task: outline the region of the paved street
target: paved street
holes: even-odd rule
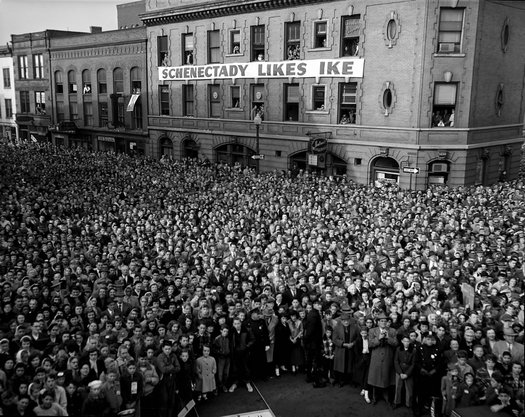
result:
[[[383,401],[374,406],[366,404],[356,388],[345,386],[341,388],[329,386],[321,389],[316,389],[304,382],[304,375],[293,376],[284,374],[281,378],[255,384],[263,398],[257,394],[257,390],[250,394],[243,388],[239,388],[233,393],[222,394],[206,403],[196,405],[200,417],[216,417],[227,416],[270,408],[277,417],[290,417],[294,416],[309,417],[346,417],[350,416],[369,417],[375,417],[391,415],[397,417],[408,417],[413,414],[406,409],[400,409],[393,411]]]

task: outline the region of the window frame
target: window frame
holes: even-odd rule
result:
[[[216,107],[221,108],[221,103],[220,84],[208,84],[208,118],[221,118],[223,113],[219,110],[216,114],[215,111]]]
[[[261,112],[261,119],[264,120],[265,108],[266,103],[265,102],[265,94],[264,96],[265,88],[265,84],[261,83],[250,84],[251,110],[251,119],[253,120],[255,114]],[[261,97],[257,98],[257,94],[259,92],[261,93]]]
[[[221,62],[221,52],[220,54],[221,47],[220,30],[208,30],[207,33],[207,58],[208,64],[216,64]]]
[[[67,74],[68,84],[68,93],[69,95],[73,95],[77,94],[78,90],[78,86],[76,78],[76,73],[74,70],[70,70]],[[72,80],[70,77],[71,73],[73,75]]]
[[[45,91],[34,91],[35,103],[35,114],[46,114],[46,104]],[[40,112],[38,109],[39,104],[40,106]]]
[[[326,84],[313,84],[312,87],[312,99],[311,106],[312,110],[310,111],[322,112],[326,112],[327,110],[326,100],[327,98],[326,96],[327,88]],[[316,103],[316,90],[322,88],[323,90],[323,102],[322,104],[323,108],[317,108],[319,107]]]
[[[113,78],[113,93],[119,96],[123,96],[125,91],[124,84],[124,72],[122,68],[121,67],[117,67],[113,70],[112,74]]]
[[[285,22],[284,50],[284,60],[297,60],[301,59],[301,21],[294,21],[292,22]],[[297,38],[291,38],[292,32],[297,32]]]
[[[141,94],[142,92],[142,72],[140,67],[136,66],[130,69],[130,90],[132,94]]]
[[[29,74],[28,59],[27,55],[19,55],[17,60],[18,65],[18,69],[19,79],[29,79]]]
[[[183,116],[188,117],[194,117],[195,115],[194,101],[195,97],[194,98],[195,89],[193,84],[182,84],[182,104]]]
[[[91,71],[87,69],[86,69],[84,70],[83,70],[81,75],[82,77],[82,94],[85,95],[91,95],[93,90],[92,85]]]
[[[93,102],[91,101],[84,101],[83,104],[83,116],[84,126],[94,126],[93,106]],[[90,112],[86,111],[90,108]]]
[[[361,40],[361,14],[352,14],[352,15],[341,16],[341,24],[340,47],[340,57],[349,56],[359,56],[359,47]],[[352,25],[357,27],[359,32],[356,36],[345,36],[345,32],[346,22],[353,20],[356,20],[356,24]],[[349,53],[344,53],[346,49]]]
[[[242,108],[242,104],[241,97],[242,97],[241,86],[237,85],[230,85],[229,88],[229,96],[230,100],[229,105],[230,103],[229,109],[239,110]],[[235,90],[239,93],[236,95],[234,95],[233,92]],[[237,100],[237,105],[235,105],[235,100]]]
[[[338,118],[339,124],[356,124],[357,112],[357,98],[358,82],[340,82],[338,86]],[[348,114],[348,122],[344,123],[342,122],[344,114]],[[350,99],[347,103],[344,99],[345,96],[352,97],[354,98],[353,103]],[[345,86],[348,86],[351,91],[355,88],[355,92],[350,91],[345,94]]]
[[[98,95],[107,94],[107,71],[103,68],[101,68],[97,70],[97,91]],[[99,75],[103,73],[103,78]],[[105,86],[102,89],[101,86]]]
[[[170,114],[170,89],[169,85],[159,85],[158,87],[159,103],[159,115],[164,116],[169,116]]]
[[[44,69],[43,54],[39,53],[41,54],[33,54],[33,78],[36,79],[40,79],[44,78]]]
[[[450,116],[454,110],[454,126],[456,126],[455,116],[458,103],[458,91],[459,83],[455,82],[435,82],[434,86],[432,102],[432,110],[431,127],[449,127]],[[454,104],[446,103],[442,104],[440,103],[436,104],[436,100],[438,96],[437,90],[442,86],[445,87],[451,87],[453,86],[455,90],[454,95]],[[438,111],[450,111],[448,118],[442,119],[445,126],[439,126],[439,121],[436,112]],[[444,116],[447,116],[447,113],[444,113]]]
[[[254,25],[250,27],[250,61],[256,61],[260,60],[264,61],[266,58],[266,46],[265,42],[266,30],[264,23],[263,25]],[[260,40],[258,39],[262,39],[262,43],[256,43],[256,40]],[[262,59],[258,59],[258,55],[262,54]],[[263,33],[258,33],[261,29]]]
[[[3,68],[3,83],[4,89],[10,89],[11,87],[11,75],[10,68]]]
[[[6,110],[6,119],[9,119],[13,117],[12,99],[11,98],[7,98],[3,100],[5,101],[4,102]]]
[[[20,105],[21,113],[23,114],[27,114],[31,112],[30,103],[30,98],[29,91],[23,90],[21,90],[19,95],[20,99]]]
[[[181,38],[182,44],[181,50],[182,56],[182,65],[195,65],[195,55],[194,51],[195,45],[195,39],[192,31],[188,33],[182,34]],[[189,49],[188,44],[188,39],[192,39],[191,45],[191,49]]]
[[[98,123],[99,127],[105,127],[108,125],[109,121],[109,106],[107,101],[99,101],[98,104]]]
[[[326,20],[318,20],[313,22],[313,29],[312,31],[313,35],[313,39],[312,43],[313,49],[320,49],[327,48],[328,36],[329,31],[328,28],[328,21]],[[321,44],[322,45],[318,45],[320,39],[323,39],[323,36],[319,37],[320,32],[318,30],[318,26],[323,24],[325,25],[324,40],[324,46],[322,41]],[[321,34],[322,35],[322,31]]]
[[[78,110],[78,103],[75,101],[70,101],[69,104],[69,119],[70,121],[74,121],[79,119]]]
[[[166,35],[160,35],[162,36],[157,36],[157,55],[158,65],[159,67],[164,66],[169,66],[169,55],[168,36]]]
[[[463,42],[465,18],[465,8],[458,7],[454,8],[450,7],[440,7],[438,24],[437,47],[436,53],[448,55],[451,54],[461,54],[463,49]],[[453,23],[457,24],[458,20],[443,20],[443,16],[444,12],[452,12],[461,13],[460,30],[452,30]],[[442,41],[442,39],[445,34],[452,34],[454,33],[459,34],[459,42]]]
[[[300,106],[301,100],[300,87],[299,83],[283,83],[283,121],[288,122],[299,122]],[[297,101],[290,101],[290,91],[292,87],[297,89]],[[291,109],[296,107],[295,111]]]
[[[228,41],[229,55],[242,55],[242,52],[240,47],[241,45],[241,30],[239,29],[230,29],[228,35]],[[238,34],[238,42],[235,42],[234,36]],[[238,48],[239,52],[234,52],[236,45]]]

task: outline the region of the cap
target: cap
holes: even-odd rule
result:
[[[96,389],[100,388],[103,382],[99,380],[94,380],[89,383],[88,386],[91,389]]]
[[[514,321],[513,317],[511,315],[504,313],[506,314],[504,314],[500,317],[500,321]]]
[[[422,337],[425,338],[435,338],[435,334],[433,332],[429,331],[430,332],[426,332],[422,334]]]

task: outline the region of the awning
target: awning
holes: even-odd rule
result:
[[[127,112],[132,112],[134,109],[136,103],[140,95],[141,94],[133,94],[131,97],[129,102],[127,106]]]

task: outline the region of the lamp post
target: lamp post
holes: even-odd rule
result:
[[[256,170],[257,174],[259,173],[260,155],[260,141],[259,132],[260,126],[262,122],[262,119],[258,113],[256,113],[253,120],[254,123],[256,128],[256,153],[257,157],[256,162]]]

